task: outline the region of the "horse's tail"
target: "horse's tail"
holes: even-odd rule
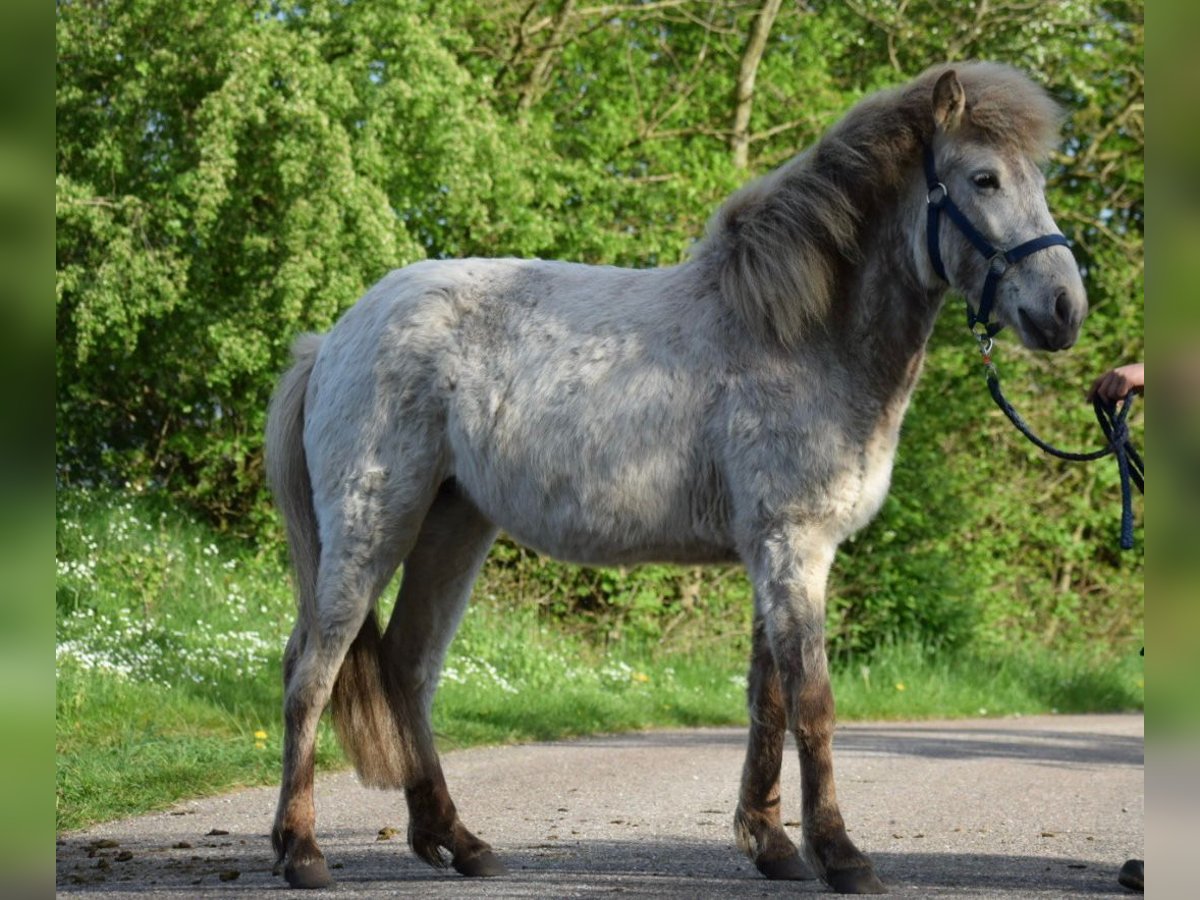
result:
[[[403,700],[397,688],[386,678],[383,665],[382,641],[376,613],[373,608],[348,651],[334,684],[332,699],[332,720],[341,745],[354,766],[362,783],[369,787],[400,789],[409,786],[408,774],[416,770],[416,747],[411,741],[410,731],[420,723],[404,712]]]
[[[303,443],[305,395],[322,337],[310,334],[299,337],[293,346],[294,364],[278,384],[269,408],[266,436],[266,471],[272,494],[285,522],[294,574],[298,613],[297,625],[284,652],[285,685],[312,632],[318,628],[317,587],[320,542],[313,500],[311,478]],[[411,750],[401,745],[398,718],[392,704],[400,698],[384,682],[381,661],[381,637],[376,616],[372,609],[350,647],[335,679],[331,702],[334,726],[343,747],[367,786],[403,788]]]
[[[272,397],[268,413],[265,448],[265,461],[268,484],[285,524],[293,570],[298,610],[298,627],[285,655],[285,670],[302,648],[304,637],[316,622],[316,588],[320,546],[310,478],[303,442],[304,410],[306,391],[322,338],[317,335],[308,334],[298,337],[292,348],[294,363],[281,379]]]

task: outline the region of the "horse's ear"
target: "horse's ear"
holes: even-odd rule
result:
[[[934,86],[932,104],[933,118],[938,129],[944,133],[954,131],[961,121],[965,106],[965,94],[956,72],[951,68],[941,75]]]

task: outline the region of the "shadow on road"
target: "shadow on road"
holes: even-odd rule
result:
[[[512,874],[499,879],[469,881],[449,871],[434,870],[417,861],[404,847],[370,844],[328,852],[337,887],[303,896],[390,896],[519,898],[526,897],[585,897],[614,893],[632,897],[688,898],[777,896],[828,892],[818,880],[784,883],[764,881],[730,843],[681,840],[651,841],[579,841],[506,848],[505,857]],[[1114,879],[1119,860],[1108,866],[1077,858],[996,854],[917,853],[873,855],[875,866],[895,896],[1077,896],[1121,893]],[[232,835],[227,847],[178,849],[142,846],[125,862],[115,862],[117,850],[88,858],[88,863],[59,874],[59,890],[114,895],[184,896],[220,892],[225,895],[284,890],[283,879],[271,874],[268,849],[260,838]],[[98,859],[108,859],[108,868],[96,868]],[[337,845],[347,835],[329,835]]]

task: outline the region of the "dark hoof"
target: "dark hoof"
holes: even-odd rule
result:
[[[823,879],[828,886],[837,893],[846,894],[882,894],[888,891],[870,867],[858,867],[849,869],[826,871]]]
[[[295,867],[289,863],[284,867],[283,875],[291,888],[300,889],[316,889],[330,887],[334,883],[324,859],[318,858]]]
[[[1130,859],[1122,867],[1118,876],[1119,883],[1124,887],[1135,892],[1144,893],[1144,860]]]
[[[454,869],[465,877],[494,877],[508,875],[508,870],[501,860],[490,850],[485,850],[465,860],[453,859],[452,864]]]
[[[802,859],[798,853],[788,856],[775,859],[756,859],[755,864],[759,872],[768,879],[775,880],[810,880],[817,877]]]

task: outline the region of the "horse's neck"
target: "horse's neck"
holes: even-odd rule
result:
[[[845,354],[851,376],[861,381],[863,394],[877,397],[889,406],[896,399],[906,399],[915,385],[925,350],[944,296],[944,290],[928,290],[923,284],[914,262],[911,223],[898,218],[879,222],[864,238],[864,259],[847,275],[831,325]]]

